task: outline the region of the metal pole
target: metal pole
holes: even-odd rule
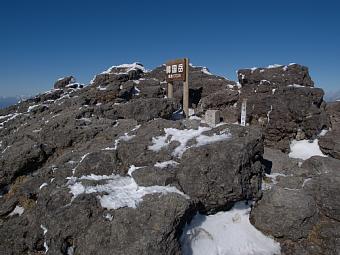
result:
[[[190,117],[189,116],[189,59],[187,58],[185,58],[186,70],[186,78],[184,83],[183,84],[183,110],[186,118]]]

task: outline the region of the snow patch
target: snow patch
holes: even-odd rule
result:
[[[144,72],[146,72],[146,70],[142,64],[138,63],[134,63],[130,64],[123,64],[115,66],[110,67],[110,68],[100,74],[107,74],[111,73],[113,69],[126,69],[126,71],[119,74],[127,73],[133,70],[140,70]]]
[[[271,183],[268,182],[264,180],[262,181],[262,185],[261,189],[264,190],[269,190],[271,189],[273,185],[277,184],[277,177],[281,176],[286,177],[286,175],[285,174],[277,173],[274,173],[270,174],[265,174],[265,177],[270,179],[271,181]]]
[[[283,65],[277,64],[272,64],[274,65],[270,65],[266,68],[272,69],[270,68],[273,68],[283,67]]]
[[[290,145],[290,150],[289,157],[293,158],[297,158],[305,160],[313,156],[317,156],[328,157],[322,153],[318,144],[318,139],[313,140],[315,141],[304,140],[300,140],[300,141],[293,140]]]
[[[98,176],[94,175],[88,176],[83,176],[82,179],[91,179],[106,180],[106,183],[93,186],[85,186],[80,182],[77,181],[82,178],[70,177],[69,180],[67,184],[73,196],[72,200],[74,200],[78,195],[83,194],[89,194],[93,193],[104,194],[106,195],[97,195],[102,207],[109,209],[116,209],[124,207],[136,208],[140,202],[142,202],[144,196],[148,194],[153,194],[158,193],[162,194],[175,193],[179,194],[187,198],[190,198],[175,187],[169,186],[152,186],[146,187],[138,186],[134,179],[129,176],[122,177],[121,175],[114,175],[108,176]]]
[[[290,84],[292,85],[288,85],[288,87],[292,87],[299,88],[305,87],[305,86],[297,84]]]
[[[213,75],[214,74],[210,73],[207,67],[202,67],[201,71],[205,74],[209,75]]]
[[[169,160],[169,161],[160,162],[156,162],[154,166],[158,168],[162,168],[160,169],[167,168],[169,166],[175,166],[179,164],[179,163],[173,160]]]
[[[320,137],[325,136],[329,130],[325,129],[324,129],[317,135]]]
[[[81,159],[75,168],[72,169],[72,174],[74,175],[76,170],[78,167],[83,161],[90,153],[87,153],[81,157]]]
[[[47,183],[44,183],[40,185],[39,190],[40,190],[44,187],[48,185]]]
[[[48,252],[49,248],[47,244],[46,239],[44,242],[45,254]],[[47,229],[47,228],[42,225],[40,225],[40,226],[43,231],[44,236],[45,236],[48,230]]]
[[[173,151],[172,155],[177,157],[181,157],[186,150],[192,147],[196,147],[205,145],[213,143],[231,138],[231,135],[228,130],[224,130],[219,134],[215,134],[211,136],[202,135],[203,132],[211,130],[211,127],[200,127],[197,129],[187,129],[181,130],[173,128],[164,128],[165,136],[152,137],[152,145],[148,147],[148,149],[157,152],[164,148],[168,147],[169,143],[176,141],[180,143]],[[196,144],[189,146],[186,144],[191,140],[196,139]]]
[[[267,124],[269,124],[270,120],[270,115],[273,109],[272,105],[271,104],[270,109],[267,113]]]
[[[24,210],[24,208],[20,206],[17,205],[14,209],[9,215],[10,216],[19,215],[19,216],[23,214]]]
[[[280,245],[274,240],[258,231],[249,221],[249,216],[251,208],[244,202],[237,202],[230,211],[220,212],[214,215],[204,216],[206,215],[197,214],[193,219],[190,224],[185,227],[181,237],[182,251],[184,255],[224,255],[243,255],[256,254],[267,255],[280,254]]]

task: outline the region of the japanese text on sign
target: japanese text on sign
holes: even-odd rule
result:
[[[179,59],[177,60],[171,61],[167,63],[166,64],[166,78],[168,82],[175,81],[185,81],[186,77],[186,64],[185,59]]]

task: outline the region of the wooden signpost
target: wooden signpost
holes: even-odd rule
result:
[[[183,59],[179,59],[167,62],[166,65],[166,80],[168,84],[168,92],[167,94],[168,98],[173,98],[173,82],[176,81],[183,81],[183,110],[186,117],[190,116],[189,115],[189,61],[188,57]]]

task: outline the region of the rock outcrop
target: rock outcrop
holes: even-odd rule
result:
[[[111,67],[107,72],[98,75],[88,87],[70,86],[71,80],[59,84],[58,88],[24,101],[17,105],[0,111],[0,239],[0,254],[7,254],[94,254],[151,254],[181,254],[180,238],[183,227],[197,212],[210,213],[229,208],[238,200],[257,199],[261,196],[261,184],[264,169],[262,165],[263,143],[262,132],[257,129],[226,124],[214,128],[195,120],[172,121],[174,112],[180,109],[180,98],[164,99],[163,81],[145,71],[140,64]],[[192,68],[203,79],[220,79],[209,74],[203,68]],[[228,80],[222,80],[215,88],[208,88],[204,93],[216,92],[221,87],[228,87]],[[197,88],[206,84],[198,77]]]
[[[57,80],[54,85],[54,89],[63,89],[67,87],[67,86],[71,84],[75,84],[75,78],[72,76],[66,76],[68,77],[64,77]]]
[[[283,254],[339,254],[340,189],[340,161],[333,158],[314,157],[302,163],[298,160],[291,160],[286,153],[292,139],[312,139],[317,137],[321,130],[329,127],[333,129],[319,139],[322,151],[333,157],[338,158],[337,139],[339,113],[337,104],[326,106],[321,89],[315,88],[306,67],[294,65],[255,69],[245,69],[238,72],[239,84],[222,77],[211,74],[206,68],[190,66],[190,107],[194,109],[197,117],[176,120],[181,110],[182,84],[174,83],[174,99],[166,98],[165,66],[147,72],[139,62],[135,64],[115,66],[94,77],[89,85],[84,87],[69,77],[57,81],[54,89],[0,111],[0,240],[0,254],[111,254],[176,254],[182,254],[179,239],[185,226],[198,212],[208,214],[230,209],[237,201],[250,200],[255,202],[251,215],[252,222],[260,230],[274,237],[281,243]],[[206,109],[220,110],[223,123],[213,127],[200,120]],[[247,98],[247,127],[231,124],[239,121],[241,102]],[[264,150],[264,144],[270,147]]]
[[[329,103],[326,108],[326,110],[330,117],[331,123],[331,130],[327,132],[324,136],[320,137],[319,143],[321,151],[325,154],[335,158],[340,159],[340,102],[332,102],[334,103]]]
[[[340,206],[338,201],[340,201],[339,193],[340,181],[340,161],[335,159],[316,156],[306,160],[299,168],[292,160],[290,163],[293,167],[294,171],[288,171],[281,167],[280,160],[276,162],[278,158],[272,155],[279,156],[280,152],[275,153],[267,150],[264,157],[268,159],[272,159],[276,168],[270,176],[272,179],[270,186],[264,190],[262,199],[256,203],[251,213],[251,222],[260,230],[274,237],[281,243],[282,253],[287,255],[294,254],[339,254],[339,248],[340,224],[339,218]],[[288,163],[289,159],[284,160]]]

